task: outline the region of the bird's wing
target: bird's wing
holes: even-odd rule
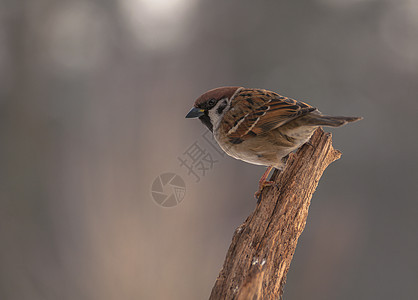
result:
[[[230,142],[237,144],[249,138],[266,133],[271,130],[275,129],[296,118],[315,110],[317,109],[305,103],[290,98],[284,97],[270,91],[259,89],[244,89],[237,94],[232,101],[233,108],[226,113],[224,117],[223,128]]]

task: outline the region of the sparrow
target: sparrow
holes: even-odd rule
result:
[[[237,86],[227,86],[213,89],[206,92],[196,99],[193,107],[186,116],[186,118],[198,118],[212,132],[215,139],[223,151],[232,157],[256,165],[263,165],[269,167],[259,181],[259,190],[256,195],[260,193],[263,188],[272,183],[265,181],[273,168],[281,170],[284,168],[288,155],[304,144],[308,142],[314,131],[320,126],[340,127],[350,122],[361,120],[361,117],[328,116],[323,114],[314,107],[306,103],[282,96],[274,92],[263,89],[246,88]]]

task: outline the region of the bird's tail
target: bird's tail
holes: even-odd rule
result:
[[[336,116],[316,115],[310,115],[311,118],[309,118],[309,124],[313,125],[322,126],[339,127],[351,122],[354,122],[363,119],[362,117],[352,117]]]

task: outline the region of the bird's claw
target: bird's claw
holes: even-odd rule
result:
[[[254,195],[257,200],[257,203],[259,203],[261,199],[261,194],[264,188],[273,186],[278,187],[278,184],[276,182],[272,181],[264,181],[264,182],[260,184],[259,188],[255,194]]]
[[[305,143],[305,144],[313,148],[314,148],[314,146],[310,141],[310,140]]]

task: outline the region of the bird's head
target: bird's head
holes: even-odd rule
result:
[[[229,110],[230,106],[231,98],[240,87],[233,86],[231,87],[221,87],[214,89],[208,91],[203,94],[195,101],[194,106],[189,112],[186,116],[186,118],[199,118],[204,125],[211,131],[218,126],[224,114]]]

